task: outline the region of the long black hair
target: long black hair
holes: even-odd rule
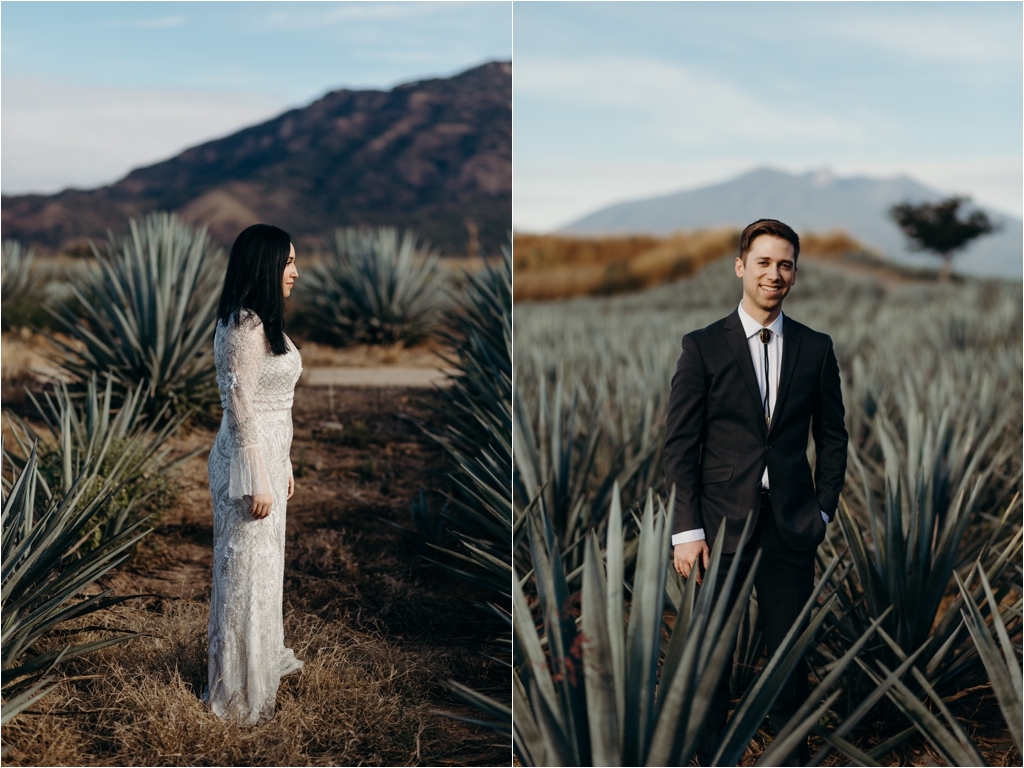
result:
[[[240,310],[245,309],[253,311],[260,319],[273,354],[280,355],[288,352],[284,334],[284,300],[282,284],[283,276],[291,248],[291,238],[284,230],[270,224],[255,224],[242,231],[237,237],[232,247],[218,309],[218,319],[228,322],[233,316],[235,323],[240,322]]]

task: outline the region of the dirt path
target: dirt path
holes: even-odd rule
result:
[[[448,385],[448,376],[446,371],[438,369],[390,366],[359,368],[321,367],[304,368],[301,381],[304,385],[314,387],[326,387],[331,386],[342,387],[375,388],[395,387],[402,388],[430,388]]]

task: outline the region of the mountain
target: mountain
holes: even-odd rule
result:
[[[156,210],[176,210],[185,220],[208,224],[212,235],[229,247],[241,228],[262,220],[283,227],[298,241],[311,242],[341,225],[392,225],[412,228],[446,254],[466,254],[469,228],[475,224],[483,252],[495,253],[511,228],[512,146],[512,63],[493,61],[450,78],[415,81],[387,91],[334,90],[304,108],[292,109],[271,120],[191,148],[166,161],[134,170],[117,183],[92,190],[66,190],[54,195],[2,196],[2,235],[51,249],[64,248],[85,238],[104,238],[107,230],[126,231],[128,218]]]
[[[587,235],[641,233],[664,235],[677,230],[723,226],[742,227],[759,218],[778,218],[800,231],[845,229],[851,236],[898,262],[918,266],[936,266],[939,260],[928,255],[907,250],[903,234],[886,215],[889,206],[907,199],[918,203],[948,197],[905,176],[883,179],[858,177],[838,178],[824,171],[795,175],[770,169],[756,169],[730,181],[693,190],[612,205],[577,220],[560,230],[566,233]],[[963,274],[1021,279],[1024,248],[1024,224],[1020,219],[989,211],[990,218],[1002,227],[998,232],[978,239],[954,259],[954,269]]]

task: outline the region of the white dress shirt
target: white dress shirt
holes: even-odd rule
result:
[[[773,335],[768,343],[768,377],[770,385],[768,392],[768,413],[774,418],[781,366],[784,338],[783,334],[784,318],[782,312],[769,326],[763,326],[749,315],[740,303],[738,314],[746,336],[757,380],[762,403],[765,395],[765,367],[764,362],[765,346],[758,336],[763,327],[769,329]],[[672,535],[672,545],[702,540],[706,538],[703,528],[697,528]],[[766,489],[770,486],[767,464],[759,484]],[[825,523],[829,522],[826,514],[822,510],[821,515]]]

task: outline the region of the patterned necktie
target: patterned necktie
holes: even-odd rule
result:
[[[769,402],[770,389],[769,366],[768,345],[772,337],[772,331],[767,328],[761,328],[759,335],[760,339],[764,346],[764,364],[765,386],[765,392],[763,405],[766,425],[770,424],[770,409]]]

